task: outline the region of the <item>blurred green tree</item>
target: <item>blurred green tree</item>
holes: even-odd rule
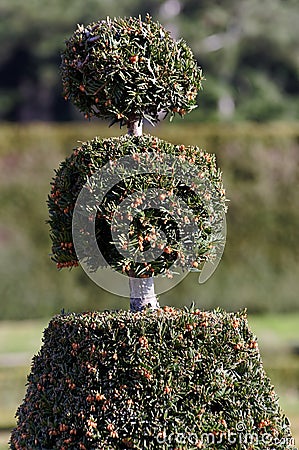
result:
[[[26,2],[18,0],[1,0],[0,11],[1,16],[0,31],[1,46],[0,51],[0,119],[25,121],[34,120],[63,120],[80,119],[74,109],[64,101],[61,95],[62,88],[57,68],[60,64],[60,52],[63,48],[65,38],[73,32],[75,23],[86,23],[108,16],[144,16],[148,12],[170,30],[175,38],[183,35],[194,51],[199,63],[203,67],[207,80],[200,108],[189,120],[221,120],[246,119],[260,121],[276,119],[297,119],[299,115],[299,39],[297,31],[299,12],[297,0],[224,0],[200,0],[125,0],[121,2],[114,0],[59,1],[33,0]]]

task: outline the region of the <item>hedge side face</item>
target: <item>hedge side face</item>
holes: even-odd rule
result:
[[[24,401],[17,411],[18,424],[11,436],[10,448],[14,450],[43,449],[171,449],[175,448],[188,449],[204,448],[223,449],[293,449],[288,421],[281,413],[273,387],[264,372],[255,336],[249,330],[245,313],[227,313],[223,311],[205,312],[194,310],[179,310],[166,307],[154,312],[147,311],[133,314],[126,311],[59,315],[54,317],[45,331],[41,350],[34,358]],[[251,445],[249,439],[257,439]]]

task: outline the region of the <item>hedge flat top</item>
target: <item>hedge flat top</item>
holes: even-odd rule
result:
[[[196,264],[200,265],[209,260],[213,261],[218,246],[222,239],[219,232],[219,224],[226,210],[226,201],[221,172],[216,163],[216,156],[194,146],[175,145],[150,135],[146,134],[138,137],[128,135],[102,139],[97,137],[80,145],[60,165],[52,182],[51,192],[48,198],[50,234],[52,242],[52,258],[60,269],[64,267],[77,267],[78,258],[74,248],[73,233],[73,212],[80,192],[87,181],[95,176],[93,183],[98,187],[103,184],[105,188],[110,180],[110,171],[120,179],[101,199],[96,189],[93,190],[93,201],[97,208],[93,209],[89,201],[84,202],[89,206],[85,213],[94,214],[97,243],[107,264],[118,272],[129,274],[131,270],[139,277],[145,273],[150,275],[167,274],[173,271],[172,265],[175,261],[183,270],[188,270],[196,260]],[[166,243],[159,256],[148,259],[146,263],[136,261],[136,252],[141,241],[147,250],[158,243],[153,236],[160,230],[164,231]],[[185,236],[183,228],[179,239],[177,231],[186,214],[184,207],[180,213],[171,209],[171,202],[183,202],[191,212],[190,221],[196,220],[196,230],[188,227],[188,242],[192,240],[192,252],[188,251],[184,241]],[[98,270],[99,263],[91,257],[90,244],[82,232],[79,248],[80,254],[85,256],[91,271]],[[140,203],[126,209],[127,217],[132,216],[128,229],[120,226],[124,221],[122,214],[117,214],[117,210],[123,201],[135,195]],[[167,193],[157,204],[151,199],[147,208],[143,207],[143,195],[151,190]],[[117,250],[111,231],[117,220],[117,235],[120,242],[130,251],[122,253]],[[112,164],[108,172],[109,176],[107,183],[99,179],[99,174],[108,163]],[[85,226],[82,222],[83,231]]]

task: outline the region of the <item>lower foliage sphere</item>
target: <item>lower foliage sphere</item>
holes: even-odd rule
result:
[[[78,266],[78,259],[74,246],[72,230],[73,213],[79,194],[86,183],[89,191],[96,174],[102,171],[104,167],[117,167],[120,161],[132,162],[138,169],[144,160],[153,159],[151,168],[135,175],[130,172],[131,166],[121,181],[112,186],[95,209],[94,218],[97,243],[103,255],[103,267],[108,265],[117,271],[128,275],[133,273],[135,277],[160,275],[172,276],[171,271],[172,264],[176,262],[183,270],[196,269],[206,261],[214,257],[218,245],[222,238],[219,234],[219,224],[226,213],[226,201],[221,172],[217,167],[215,156],[193,146],[175,145],[149,135],[137,136],[124,136],[104,139],[96,138],[75,148],[71,156],[61,163],[53,180],[51,193],[48,198],[50,234],[52,241],[52,258],[56,263],[58,268]],[[195,228],[184,237],[180,231],[176,217],[170,210],[171,205],[174,214],[178,214],[179,209],[174,201],[182,202],[188,210],[189,216],[181,213],[181,222],[188,231],[188,223],[195,223]],[[120,230],[124,220],[129,218],[129,228],[118,235],[122,249],[128,251],[127,256],[117,248],[112,234],[116,219]],[[145,252],[157,248],[161,250],[158,256],[149,261],[142,262],[134,258],[136,251]],[[158,207],[141,207],[148,192],[153,192],[160,202]],[[130,198],[134,199],[134,204],[127,207],[122,216],[116,217],[117,208]],[[179,176],[171,166],[164,169],[163,162],[171,160],[174,166],[179,166]],[[86,253],[91,269],[97,270],[97,264]],[[202,183],[204,187],[196,192],[196,183]],[[186,241],[193,252],[185,252]],[[165,236],[164,241],[158,241],[159,233]],[[83,237],[82,249],[87,248]],[[133,208],[131,215],[128,208]],[[194,175],[190,178],[191,169]]]

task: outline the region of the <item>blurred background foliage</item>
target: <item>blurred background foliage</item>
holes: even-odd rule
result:
[[[129,308],[128,300],[111,295],[94,285],[81,269],[58,272],[50,259],[50,241],[48,235],[46,198],[50,189],[50,181],[58,164],[81,141],[98,136],[104,137],[126,132],[115,127],[110,129],[99,121],[83,122],[80,114],[62,98],[59,68],[64,41],[73,31],[78,23],[85,23],[110,16],[144,15],[148,12],[170,30],[174,38],[183,37],[193,50],[206,78],[199,96],[199,108],[182,121],[176,119],[173,124],[163,124],[147,131],[171,142],[197,145],[216,155],[223,173],[229,203],[227,245],[221,262],[212,278],[202,285],[197,284],[197,274],[191,274],[178,286],[161,297],[161,303],[178,306],[195,301],[198,307],[207,309],[219,306],[232,310],[248,307],[250,321],[259,338],[264,364],[281,398],[281,404],[291,419],[294,432],[299,440],[299,336],[298,332],[299,310],[299,202],[298,197],[299,175],[299,0],[97,0],[0,0],[0,182],[0,321],[0,449],[7,449],[8,432],[1,433],[1,429],[10,429],[14,424],[13,414],[21,400],[32,354],[38,350],[41,332],[50,316],[64,310]]]
[[[76,119],[80,117],[73,107],[62,99],[60,75],[58,69],[60,62],[60,53],[64,46],[64,41],[73,31],[77,23],[86,23],[110,16],[144,15],[148,12],[170,30],[175,39],[183,37],[192,48],[199,63],[203,68],[206,81],[199,102],[200,108],[189,116],[190,121],[243,120],[265,121],[283,119],[297,119],[299,115],[299,58],[298,31],[299,15],[298,0],[178,0],[96,0],[54,0],[50,2],[46,0],[0,0],[0,81],[0,119],[16,121],[44,120],[63,121]]]

